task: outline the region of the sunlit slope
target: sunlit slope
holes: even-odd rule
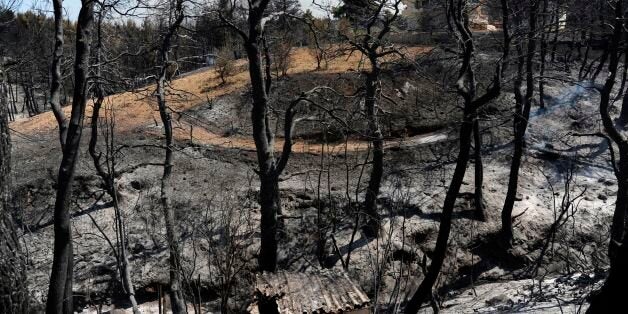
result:
[[[175,112],[184,112],[205,103],[208,99],[212,99],[243,90],[249,83],[246,60],[237,60],[235,64],[236,72],[227,78],[227,84],[222,84],[216,69],[201,69],[175,79],[170,83],[168,91],[168,106]],[[142,132],[152,135],[161,136],[161,132],[157,129],[146,127],[158,125],[160,120],[154,95],[155,85],[150,85],[141,89],[108,96],[105,103],[115,113],[115,129],[118,134]],[[241,135],[226,137],[212,132],[201,125],[197,125],[185,119],[177,119],[174,131],[175,137],[179,140],[188,140],[192,138],[195,143],[214,145],[231,148],[254,149],[254,144],[250,136]],[[57,132],[57,124],[52,112],[46,112],[30,118],[20,120],[12,123],[11,128],[16,131],[29,135],[52,134]],[[327,67],[317,73],[342,73],[350,70],[354,70],[364,65],[364,61],[358,51],[331,60]],[[297,48],[293,50],[291,66],[289,74],[307,73],[316,69],[316,61],[311,51],[306,48]],[[316,152],[320,149],[319,145],[308,146],[302,142],[296,142],[294,148],[295,152]],[[413,47],[402,50],[407,56],[411,57],[430,49],[423,47]],[[88,120],[91,116],[92,102],[88,103],[85,124],[89,124]],[[364,144],[357,142],[351,144],[351,149],[359,149]],[[63,108],[66,115],[70,115],[71,106],[67,106]],[[279,147],[283,143],[279,139],[275,144]],[[101,115],[106,111],[102,110]]]

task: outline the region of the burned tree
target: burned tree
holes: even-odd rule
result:
[[[100,3],[97,13],[97,22],[95,44],[95,61],[93,93],[95,97],[90,121],[91,133],[88,150],[93,162],[97,175],[101,178],[105,191],[111,199],[114,212],[114,222],[116,226],[116,245],[111,247],[114,251],[123,288],[129,299],[135,314],[141,313],[138,308],[131,273],[131,267],[128,255],[126,225],[121,211],[115,179],[116,167],[116,156],[114,144],[114,130],[115,120],[112,113],[106,114],[104,121],[100,117],[102,107],[105,101],[105,92],[103,72],[104,55],[103,36],[103,22],[108,9],[104,3]],[[99,124],[104,125],[105,152],[98,151]]]
[[[281,208],[278,181],[279,177],[286,165],[289,154],[283,154],[279,160],[274,155],[274,135],[269,118],[268,90],[270,83],[270,77],[264,78],[261,46],[263,29],[262,22],[263,17],[270,0],[256,0],[249,3],[248,8],[248,30],[244,31],[235,25],[233,21],[229,20],[220,13],[220,18],[238,33],[242,39],[249,63],[248,67],[252,90],[252,103],[251,119],[253,127],[253,136],[256,148],[258,164],[257,172],[260,180],[259,202],[261,207],[261,244],[259,256],[259,270],[275,272],[277,265],[277,251],[278,245],[277,236],[278,222],[277,215]]]
[[[475,73],[472,66],[475,48],[473,37],[469,24],[470,3],[465,0],[448,0],[447,5],[447,16],[451,31],[456,37],[460,51],[459,56],[461,65],[458,74],[456,85],[457,92],[464,100],[463,113],[463,119],[460,126],[459,135],[459,150],[452,179],[446,194],[442,211],[437,239],[432,260],[427,270],[425,277],[412,297],[406,305],[405,313],[417,313],[423,303],[433,298],[432,291],[446,256],[449,237],[452,225],[452,220],[454,208],[465,174],[470,157],[471,144],[477,117],[477,109],[499,97],[501,90],[502,60],[509,55],[509,42],[508,27],[504,28],[504,45],[501,58],[496,67],[492,84],[483,95],[477,97]],[[507,0],[501,2],[503,9],[503,22],[506,26],[508,22],[507,14],[508,10]]]
[[[383,0],[373,2],[359,10],[347,9],[350,18],[354,20],[355,38],[347,38],[351,46],[362,53],[367,58],[370,67],[364,71],[365,78],[364,85],[364,105],[365,113],[368,123],[368,138],[372,145],[373,155],[371,163],[372,167],[365,197],[364,212],[367,217],[367,221],[364,231],[369,237],[377,237],[380,227],[380,219],[377,209],[377,200],[381,187],[384,171],[384,138],[379,123],[379,117],[381,113],[378,102],[381,98],[381,84],[380,80],[381,70],[381,59],[386,56],[399,53],[392,45],[386,43],[386,37],[391,31],[394,23],[400,15],[402,2],[400,0],[390,1]],[[360,31],[366,23],[365,32]],[[352,8],[348,4],[344,4],[349,8]]]
[[[276,158],[274,146],[275,136],[271,122],[270,115],[269,93],[272,85],[268,52],[264,44],[264,30],[263,25],[273,16],[267,16],[266,11],[270,0],[257,0],[248,4],[246,8],[247,14],[247,29],[240,28],[235,21],[227,18],[221,12],[217,12],[221,21],[237,33],[241,38],[247,55],[252,101],[251,120],[253,128],[253,138],[255,143],[258,165],[256,172],[260,180],[259,201],[261,209],[261,242],[258,260],[259,271],[276,272],[277,264],[278,234],[279,223],[278,216],[281,212],[281,201],[279,193],[279,177],[283,172],[287,165],[292,152],[292,134],[297,122],[295,118],[298,104],[307,103],[325,112],[326,109],[312,101],[310,96],[328,88],[317,87],[307,92],[303,92],[289,103],[284,115],[284,141],[280,156]]]
[[[611,94],[616,83],[622,44],[626,45],[626,37],[625,22],[626,14],[623,0],[608,2],[614,13],[612,27],[612,34],[606,52],[609,56],[608,75],[603,86],[599,89],[600,95],[600,105],[599,109],[604,131],[613,144],[617,146],[619,158],[613,162],[618,188],[614,212],[612,220],[609,248],[610,270],[607,278],[603,286],[597,294],[592,297],[590,306],[587,313],[601,313],[612,312],[624,306],[625,285],[628,280],[628,241],[625,236],[628,225],[626,220],[628,209],[628,140],[619,127],[615,125],[609,112],[611,104]]]
[[[63,0],[53,0],[54,16],[54,39],[55,37],[50,74],[50,89],[49,104],[56,118],[59,129],[59,137],[62,148],[65,144],[68,125],[68,122],[64,113],[61,107],[61,86],[63,79],[61,71],[61,67],[63,55],[64,35],[63,6]]]
[[[168,82],[171,77],[170,72],[172,66],[176,66],[176,60],[170,60],[170,54],[174,40],[181,25],[185,17],[184,12],[184,0],[169,1],[168,13],[170,22],[161,40],[161,44],[159,49],[160,67],[159,73],[157,77],[157,88],[155,94],[162,123],[165,140],[165,153],[164,166],[160,188],[160,197],[166,228],[166,234],[169,250],[170,295],[172,312],[176,314],[187,312],[182,289],[181,262],[179,244],[179,237],[176,225],[174,208],[171,206],[168,193],[171,186],[171,177],[173,165],[173,155],[174,151],[172,119],[171,112],[167,105],[166,92]]]
[[[72,196],[72,185],[76,166],[79,156],[83,122],[87,100],[89,63],[91,30],[93,21],[94,0],[83,0],[77,23],[76,38],[76,54],[74,66],[74,80],[75,86],[74,90],[71,116],[69,121],[66,137],[61,139],[63,152],[58,174],[58,180],[54,214],[54,255],[46,308],[47,313],[73,313],[73,305],[72,285],[73,277],[73,253],[70,208],[70,203]]]
[[[512,215],[518,187],[519,171],[521,164],[525,147],[525,136],[528,124],[534,93],[535,82],[534,77],[534,60],[536,49],[537,16],[539,5],[539,0],[535,0],[529,3],[527,35],[525,39],[525,43],[527,47],[524,55],[524,39],[519,39],[517,46],[518,58],[517,74],[514,81],[515,109],[513,117],[514,139],[514,149],[509,177],[508,188],[501,214],[501,239],[506,246],[512,245],[513,235]],[[525,94],[523,88],[524,74],[525,75]]]
[[[23,257],[22,250],[11,209],[11,141],[8,122],[8,114],[7,87],[4,66],[0,63],[0,312],[7,313],[29,313],[29,308],[26,275],[26,262]]]

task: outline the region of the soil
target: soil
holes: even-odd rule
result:
[[[482,130],[485,174],[484,199],[488,215],[486,222],[476,221],[473,214],[473,162],[469,166],[457,205],[448,256],[438,285],[444,313],[535,312],[575,312],[586,307],[586,297],[600,282],[607,264],[606,249],[616,187],[605,142],[599,138],[573,134],[598,132],[596,92],[586,83],[549,81],[546,87],[547,109],[533,109],[526,141],[526,153],[520,173],[519,196],[515,205],[516,247],[505,253],[493,240],[500,226],[499,216],[506,190],[512,150],[511,94],[507,93],[483,110]],[[308,120],[298,129],[294,153],[280,184],[284,225],[279,255],[281,269],[305,271],[324,266],[341,271],[349,258],[348,272],[383,310],[391,310],[413,292],[422,277],[421,264],[429,259],[435,243],[440,211],[456,158],[458,113],[454,94],[435,90],[427,80],[419,80],[409,74],[383,80],[383,89],[395,102],[381,105],[391,123],[386,124],[386,174],[379,202],[382,219],[381,238],[369,239],[354,227],[355,214],[367,180],[369,144],[360,133],[361,118],[351,120],[352,130],[328,145],[319,139],[331,130]],[[175,164],[170,194],[181,232],[184,268],[189,277],[185,284],[201,294],[205,311],[219,311],[219,296],[225,292],[224,276],[228,252],[237,257],[230,267],[237,269],[238,277],[230,288],[231,307],[241,311],[249,303],[259,247],[256,159],[248,117],[248,96],[245,63],[237,63],[241,70],[222,85],[213,68],[194,72],[171,82],[170,105],[177,121]],[[142,90],[107,97],[116,118],[116,145],[126,145],[118,158],[118,189],[129,236],[133,280],[146,313],[155,311],[158,286],[168,285],[167,250],[159,200],[161,127],[149,86]],[[56,173],[60,157],[53,114],[47,113],[12,123],[16,198],[30,270],[29,282],[34,299],[44,301],[51,264],[53,232],[51,223]],[[129,308],[121,294],[114,256],[105,236],[114,241],[113,210],[95,175],[88,155],[84,153],[79,163],[74,190],[75,293],[87,313],[96,309]],[[315,61],[305,49],[297,49],[289,77],[278,79],[271,97],[279,110],[299,91],[324,82],[349,92],[358,83],[359,58],[353,54],[334,60],[327,69],[315,71]],[[569,215],[540,263],[538,255],[565,200],[574,201],[568,208]],[[320,221],[324,226],[326,258],[320,262],[316,255]],[[418,47],[407,50],[413,56],[428,52],[430,48]],[[345,109],[359,104],[348,102],[337,105]],[[284,143],[280,136],[275,143],[278,151]],[[569,174],[574,174],[569,185],[564,184]]]

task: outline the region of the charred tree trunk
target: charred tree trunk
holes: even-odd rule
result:
[[[512,223],[512,213],[517,192],[519,172],[525,146],[525,136],[528,124],[534,91],[534,57],[536,50],[536,41],[535,37],[539,0],[534,0],[531,6],[528,16],[528,23],[527,50],[525,56],[523,54],[523,49],[519,48],[518,66],[517,77],[514,84],[515,100],[515,110],[513,119],[514,123],[514,150],[512,160],[507,193],[501,215],[502,225],[501,230],[503,243],[507,246],[511,245],[514,238]],[[525,64],[526,84],[526,88],[525,95],[522,94],[524,64]]]
[[[617,122],[620,127],[625,128],[628,123],[628,91],[626,91],[623,96],[622,99],[622,103],[619,117]]]
[[[472,33],[469,27],[469,19],[465,0],[450,0],[448,4],[448,22],[452,25],[461,50],[461,65],[456,84],[458,93],[464,100],[463,120],[460,127],[459,144],[459,150],[453,176],[445,197],[440,221],[439,230],[433,256],[425,277],[412,297],[406,305],[405,313],[417,313],[422,304],[432,298],[432,289],[436,282],[446,256],[449,236],[452,224],[452,219],[455,203],[462,184],[470,157],[470,151],[472,143],[471,135],[475,133],[479,135],[479,123],[476,123],[478,109],[499,96],[501,92],[501,78],[502,68],[500,63],[497,65],[492,87],[481,96],[476,98],[476,82],[472,64],[474,51],[474,45]],[[508,5],[507,0],[502,0],[503,13],[502,20],[505,26],[504,33],[504,43],[502,61],[509,56],[510,37],[508,33]],[[477,130],[473,131],[477,124]],[[477,150],[482,146],[478,145]]]
[[[58,175],[58,180],[54,214],[54,254],[46,309],[47,313],[73,313],[72,283],[73,279],[73,253],[70,214],[70,202],[72,195],[72,185],[76,165],[79,155],[83,122],[87,100],[90,47],[89,43],[93,21],[93,0],[83,0],[77,23],[76,38],[76,54],[74,67],[75,79],[75,85],[71,116],[68,126],[67,136],[63,148],[63,155]]]
[[[625,25],[625,18],[623,0],[611,2],[615,12],[613,26],[613,33],[607,50],[609,57],[608,75],[605,83],[600,92],[600,113],[604,129],[608,136],[619,148],[619,160],[614,170],[618,185],[617,198],[611,228],[611,236],[609,247],[610,270],[607,278],[602,288],[593,296],[587,313],[603,313],[612,312],[624,306],[625,300],[625,286],[628,281],[628,241],[625,234],[628,224],[626,220],[628,208],[628,139],[615,126],[609,113],[611,99],[610,95],[615,84],[619,62],[619,50],[622,40],[626,36]]]
[[[453,176],[446,195],[440,220],[439,230],[437,238],[436,246],[433,253],[434,257],[431,262],[423,280],[415,293],[406,305],[405,313],[417,313],[421,305],[425,302],[431,299],[433,286],[437,279],[446,256],[448,239],[452,224],[451,222],[455,203],[465,175],[471,147],[471,135],[473,131],[474,117],[474,113],[470,107],[465,108],[464,117],[460,131],[460,137],[459,141],[460,147]]]
[[[31,100],[33,114],[36,115],[40,113],[40,109],[37,100],[35,96],[35,85],[32,73],[29,77],[30,80],[29,85],[29,93]]]
[[[622,98],[622,104],[620,110],[620,114],[617,120],[617,124],[623,128],[625,128],[628,123],[628,93],[625,88],[628,78],[628,46],[624,48],[624,63],[622,69],[621,85],[618,93],[614,100],[615,102]]]
[[[260,189],[259,202],[261,209],[261,238],[260,251],[258,259],[259,270],[273,272],[277,269],[277,257],[278,241],[277,237],[278,225],[278,214],[281,210],[279,191],[279,177],[286,165],[290,155],[291,144],[289,137],[285,139],[284,148],[280,160],[276,159],[274,155],[274,134],[270,124],[268,98],[267,94],[271,83],[269,78],[265,79],[264,75],[262,57],[263,33],[262,18],[270,0],[256,0],[249,3],[248,14],[248,29],[244,31],[233,24],[231,20],[220,14],[220,19],[239,34],[243,41],[248,61],[248,69],[252,91],[252,101],[251,120],[253,128],[253,137],[256,148],[258,166],[257,173],[260,180]]]
[[[483,164],[481,146],[482,148],[482,137],[480,131],[480,127],[479,118],[476,114],[473,124],[474,156],[474,185],[475,183],[474,192],[475,214],[476,218],[480,221],[486,221],[486,217],[483,194]]]
[[[62,148],[65,143],[68,125],[68,122],[61,107],[61,86],[63,79],[61,71],[61,67],[63,55],[64,35],[63,4],[63,0],[52,0],[53,4],[55,25],[54,30],[54,47],[52,56],[51,73],[49,103],[56,119],[59,129],[59,137]]]
[[[169,27],[162,41],[160,49],[161,67],[157,82],[157,89],[156,94],[160,117],[162,121],[165,139],[165,151],[164,168],[161,180],[160,191],[160,197],[166,228],[166,236],[168,244],[170,256],[169,255],[170,291],[171,306],[173,314],[187,313],[182,288],[181,264],[179,244],[179,237],[175,219],[175,213],[169,201],[169,190],[171,186],[171,177],[173,165],[173,144],[172,121],[171,114],[167,105],[166,94],[166,85],[169,78],[168,73],[170,65],[175,63],[169,60],[169,54],[172,47],[172,42],[180,26],[184,19],[183,4],[183,0],[177,0],[171,11],[174,16],[174,21]]]
[[[9,104],[8,95],[8,88],[1,63],[0,65],[0,312],[21,314],[29,313],[26,274],[26,263],[22,255],[22,251],[14,221],[11,208],[11,144],[8,121]]]
[[[256,147],[258,163],[258,174],[260,181],[260,194],[259,198],[261,209],[261,244],[259,258],[259,270],[275,272],[277,262],[277,230],[278,222],[277,215],[280,210],[280,202],[278,186],[278,175],[275,171],[275,161],[273,145],[273,135],[271,127],[268,123],[268,101],[266,91],[267,86],[263,75],[261,53],[259,45],[261,38],[261,12],[250,11],[250,15],[254,17],[259,16],[260,20],[254,25],[250,25],[249,38],[245,45],[249,66],[249,72],[252,88],[253,107],[251,113],[251,119],[253,127],[253,136]]]
[[[589,31],[588,36],[585,32],[583,36],[586,43],[586,46],[584,56],[582,59],[581,65],[579,70],[578,79],[580,80],[584,79],[586,75],[585,70],[588,63],[591,47],[591,42],[590,44],[591,38],[591,34]]]
[[[521,49],[519,49],[519,60],[517,76],[514,83],[515,102],[514,123],[514,147],[509,176],[508,187],[504,205],[501,214],[501,220],[502,224],[501,228],[502,238],[510,246],[514,237],[512,223],[512,211],[514,207],[518,185],[519,172],[525,144],[524,123],[527,127],[527,117],[529,117],[530,106],[523,103],[525,102],[522,91],[523,71],[523,58]],[[528,115],[524,115],[527,109]]]
[[[558,39],[560,32],[561,25],[560,16],[560,1],[555,1],[554,5],[555,5],[553,12],[554,28],[552,44],[551,55],[551,62],[555,64],[558,43]]]
[[[114,220],[116,225],[116,229],[118,242],[117,246],[119,262],[119,272],[124,290],[128,297],[133,309],[134,314],[140,314],[137,302],[135,298],[135,292],[131,275],[131,267],[126,246],[127,240],[126,228],[119,204],[115,179],[114,138],[113,121],[106,121],[109,136],[107,136],[105,162],[107,165],[107,171],[101,163],[102,152],[97,151],[99,128],[100,111],[104,102],[105,94],[101,81],[102,69],[102,24],[104,11],[102,5],[98,13],[96,56],[96,62],[97,66],[95,71],[96,81],[95,88],[96,100],[94,101],[91,120],[91,136],[88,149],[98,175],[102,180],[106,191],[111,197],[115,214]]]
[[[548,4],[549,0],[543,0],[542,19],[541,27],[540,48],[540,59],[539,80],[538,84],[539,90],[539,108],[545,108],[545,99],[544,95],[545,77],[544,79],[546,65],[547,45],[548,32],[546,31],[547,24]],[[552,61],[554,57],[554,51],[552,51]],[[557,19],[559,19],[558,14],[556,12]],[[558,12],[558,9],[555,11]],[[557,31],[558,33],[558,26]]]
[[[366,76],[364,84],[365,96],[364,108],[368,126],[367,133],[372,146],[373,158],[371,162],[371,171],[365,197],[364,212],[367,217],[366,224],[363,229],[366,236],[373,238],[378,237],[380,226],[380,217],[377,210],[377,202],[383,178],[384,160],[384,141],[378,118],[379,114],[378,100],[380,92],[380,58],[395,52],[386,47],[385,41],[392,28],[392,26],[400,15],[401,11],[401,0],[395,0],[390,3],[388,15],[380,21],[380,26],[376,22],[383,13],[385,1],[381,2],[378,6],[372,7],[361,17],[366,21],[366,25],[360,25],[355,27],[366,27],[365,34],[359,41],[348,39],[352,46],[359,51],[368,59],[370,68],[365,71]]]
[[[366,89],[365,103],[366,115],[368,122],[369,132],[368,132],[372,146],[373,156],[370,177],[365,197],[365,213],[367,216],[365,230],[366,235],[374,238],[378,236],[380,225],[380,218],[377,209],[377,200],[382,182],[384,162],[384,153],[383,136],[379,126],[378,118],[377,95],[379,88],[379,73],[380,71],[377,58],[374,50],[373,53],[369,58],[372,67],[371,72],[367,74],[365,85]]]

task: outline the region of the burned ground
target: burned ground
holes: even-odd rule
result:
[[[355,215],[361,201],[369,146],[361,132],[365,122],[359,115],[352,115],[360,105],[359,99],[337,97],[325,105],[335,105],[352,131],[337,131],[341,127],[312,108],[304,108],[299,115],[313,118],[297,127],[295,149],[280,184],[284,225],[281,234],[279,262],[283,270],[302,271],[323,266],[340,269],[351,255],[348,272],[383,309],[405,299],[421,278],[421,264],[432,255],[442,202],[455,159],[459,114],[454,93],[437,89],[427,80],[418,80],[408,68],[406,75],[383,76],[383,91],[391,100],[382,106],[386,118],[381,122],[386,136],[386,167],[382,194],[379,201],[383,230],[382,237],[373,241],[354,228]],[[568,306],[579,307],[607,264],[605,254],[612,203],[607,199],[616,193],[604,141],[595,137],[577,137],[573,134],[595,132],[596,92],[579,84],[552,81],[547,85],[548,108],[532,112],[518,199],[515,207],[517,244],[512,252],[500,252],[494,241],[506,187],[512,144],[511,107],[512,95],[508,93],[482,110],[487,223],[473,219],[473,178],[470,164],[456,207],[454,230],[440,284],[444,312],[468,312],[478,309],[536,309],[540,305],[556,311],[563,305],[553,300],[538,300],[533,287],[545,285],[528,279],[566,192],[576,199],[566,222],[559,229],[537,272],[555,287],[558,280],[564,289],[551,292],[562,299],[569,290]],[[175,164],[171,194],[181,234],[186,283],[191,291],[201,291],[208,310],[216,310],[227,285],[232,296],[229,306],[241,311],[250,300],[256,258],[259,248],[259,212],[255,179],[256,160],[249,119],[249,98],[244,73],[237,74],[226,84],[220,85],[213,69],[186,75],[171,84],[179,93],[172,95],[177,112]],[[117,183],[126,219],[134,282],[147,306],[156,296],[155,284],[168,284],[167,252],[158,195],[162,157],[160,124],[154,118],[154,107],[148,91],[110,96],[117,120],[115,143],[126,146],[120,150]],[[45,294],[52,255],[52,234],[51,217],[59,152],[52,114],[45,114],[13,123],[14,177],[18,209],[31,271],[30,282],[34,297],[41,299]],[[76,201],[74,223],[76,292],[84,297],[84,305],[122,304],[114,256],[105,236],[113,237],[113,211],[92,168],[90,157],[83,152],[74,186]],[[292,97],[315,86],[327,84],[346,95],[356,92],[361,78],[347,59],[337,59],[327,70],[312,72],[312,61],[300,50],[294,69],[286,78],[277,78],[271,98],[279,115]],[[327,259],[319,263],[317,257],[319,225],[325,225]],[[477,296],[477,303],[461,302],[472,293]],[[573,182],[565,189],[565,177],[573,172]],[[224,281],[227,270],[238,280]]]

